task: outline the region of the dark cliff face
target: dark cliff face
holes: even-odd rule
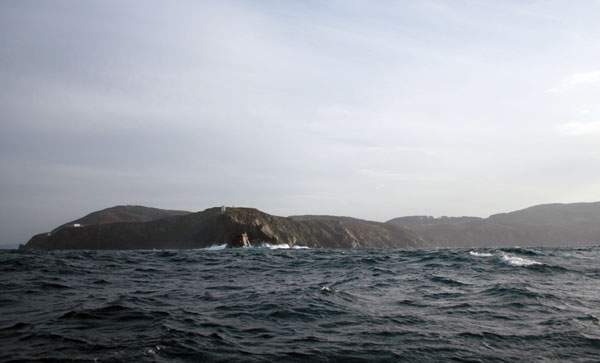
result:
[[[414,230],[435,245],[442,247],[480,247],[503,246],[552,246],[575,245],[595,245],[600,243],[600,203],[551,204],[540,205],[513,212],[493,215],[488,218],[465,217],[453,218],[436,218],[421,216],[396,218],[387,222],[391,224]]]
[[[224,212],[219,208],[212,208],[201,212],[164,218],[147,222],[113,223],[63,228],[50,233],[40,234],[33,237],[23,248],[44,249],[107,249],[202,248],[217,244],[228,244],[235,245],[234,241],[239,241],[239,236],[245,233],[251,245],[278,244],[300,245],[315,248],[427,247],[427,243],[418,235],[403,228],[382,223],[352,219],[331,220],[315,219],[304,221],[298,221],[288,218],[274,216],[249,208],[231,208]]]

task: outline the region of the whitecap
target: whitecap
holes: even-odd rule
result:
[[[264,247],[266,247],[270,249],[290,249],[290,248],[289,244],[285,243],[281,244],[275,245],[268,244],[265,244]]]
[[[494,255],[491,253],[483,252],[469,251],[470,255],[480,257],[491,257]]]
[[[291,248],[295,249],[310,249],[310,247],[304,246],[303,246],[296,245]]]
[[[266,244],[261,246],[252,246],[252,248],[258,249],[262,249],[266,248],[274,250],[275,249],[309,249],[309,247],[303,246],[297,246],[297,245],[292,247],[288,244],[286,243],[282,243],[284,244],[278,244],[274,245],[270,244]],[[219,245],[213,245],[209,247],[199,249],[202,250],[208,250],[210,251],[223,250],[227,248],[227,244],[223,244]]]
[[[507,254],[503,254],[500,258],[500,261],[510,266],[514,266],[519,267],[537,265],[541,265],[541,263],[536,261],[519,257],[506,255]]]
[[[289,244],[285,243],[284,243],[282,244],[273,245],[269,244],[265,244],[264,247],[266,247],[270,249],[309,249],[309,247],[303,246],[298,246],[296,245],[292,247]]]
[[[224,244],[220,245],[213,245],[209,247],[202,249],[205,250],[211,250],[209,251],[218,250],[222,250],[226,248],[227,246],[227,244]]]

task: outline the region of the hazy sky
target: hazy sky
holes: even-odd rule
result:
[[[273,214],[336,214],[383,221],[400,215],[486,215],[548,202],[600,201],[600,1],[146,1],[47,1],[5,0],[0,2],[0,244],[25,242],[29,237],[92,211],[119,204],[134,204],[195,211],[222,204],[255,207]]]

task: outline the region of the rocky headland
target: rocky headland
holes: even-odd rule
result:
[[[413,216],[396,218],[384,223],[347,217],[316,215],[281,217],[268,214],[252,208],[211,208],[201,212],[172,211],[138,206],[119,206],[92,213],[80,219],[64,224],[49,232],[36,235],[19,248],[26,249],[179,249],[202,248],[224,244],[232,248],[271,245],[305,246],[312,248],[405,248],[460,247],[544,246],[600,245],[600,202],[590,203],[554,204],[540,205],[513,212],[493,215],[487,218],[471,217],[449,217]]]
[[[314,248],[370,248],[393,247],[399,248],[418,247],[429,247],[428,243],[416,233],[395,225],[349,218],[332,219],[324,218],[309,218],[305,220],[275,216],[250,208],[212,208],[201,212],[170,216],[145,222],[131,221],[100,224],[84,224],[63,226],[51,232],[36,235],[21,248],[26,249],[163,249],[179,249],[204,248],[225,243],[230,247],[240,247],[288,244],[291,248],[298,245]]]

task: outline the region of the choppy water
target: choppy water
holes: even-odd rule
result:
[[[6,250],[0,252],[0,361],[259,361],[470,361],[600,361],[600,247],[571,248],[396,250],[289,250],[85,251],[42,252]]]

